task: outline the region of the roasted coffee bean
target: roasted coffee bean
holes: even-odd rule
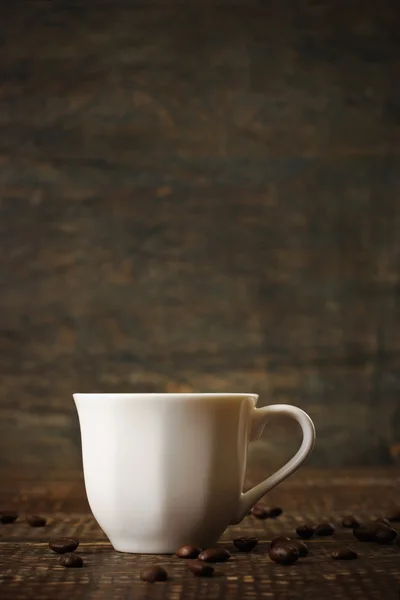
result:
[[[241,552],[250,552],[257,546],[258,542],[258,537],[241,537],[234,540],[233,541],[234,546]]]
[[[400,522],[400,507],[398,507],[391,511],[387,516],[388,521],[391,522]]]
[[[79,568],[83,567],[84,564],[82,559],[78,554],[72,553],[66,553],[61,556],[59,560],[59,564],[67,568]]]
[[[308,548],[305,543],[297,539],[293,540],[287,537],[278,537],[271,540],[270,549],[279,546],[284,546],[291,547],[295,548],[298,552],[300,558],[305,558],[308,554]]]
[[[283,510],[281,507],[268,507],[263,504],[258,503],[251,509],[250,514],[260,519],[264,519],[271,518],[273,519],[278,517],[282,514]]]
[[[383,524],[378,524],[375,530],[375,541],[380,544],[390,544],[394,542],[397,536],[397,531]]]
[[[43,527],[45,526],[47,521],[46,518],[40,516],[34,515],[28,515],[26,518],[27,523],[32,527]]]
[[[260,504],[257,504],[251,509],[250,514],[253,516],[259,519],[265,519],[269,518],[269,514],[268,510],[265,506]]]
[[[176,556],[180,558],[190,559],[194,559],[198,557],[198,556],[201,552],[201,549],[197,547],[190,545],[184,545],[175,552]]]
[[[391,527],[391,523],[387,518],[381,517],[383,518],[378,518],[374,520],[374,523],[381,524]]]
[[[214,568],[209,564],[196,560],[188,561],[188,569],[198,577],[211,577],[214,572]]]
[[[359,540],[365,542],[376,542],[382,544],[388,544],[393,543],[397,536],[397,532],[393,529],[382,523],[374,521],[375,522],[368,523],[366,526],[353,530],[353,535]]]
[[[11,524],[15,522],[18,517],[18,513],[13,511],[0,511],[0,523],[3,524]]]
[[[362,526],[364,527],[357,528],[353,530],[353,534],[355,538],[362,542],[370,542],[375,541],[375,537],[376,527],[374,526]]]
[[[341,524],[342,524],[342,527],[347,528],[355,529],[360,527],[361,525],[360,521],[354,516],[350,515],[343,517]]]
[[[297,549],[300,558],[304,558],[308,556],[309,551],[307,545],[303,542],[299,540],[291,540],[287,545],[292,546]]]
[[[270,558],[275,562],[279,564],[289,566],[295,563],[299,558],[299,552],[295,547],[288,544],[278,544],[270,548],[268,553]]]
[[[57,538],[49,542],[49,547],[55,552],[61,554],[70,553],[75,551],[79,544],[79,540],[70,538],[63,537],[61,538]]]
[[[287,537],[280,536],[272,539],[270,544],[270,548],[272,548],[278,545],[286,544],[291,542],[291,538]]]
[[[338,550],[331,553],[331,558],[335,560],[353,560],[358,558],[358,553],[354,551],[349,548],[342,548]]]
[[[214,563],[219,562],[226,562],[231,556],[228,550],[222,547],[217,546],[217,547],[207,549],[203,551],[199,554],[198,559],[201,561]]]
[[[310,525],[302,525],[304,526],[299,526],[296,530],[296,532],[299,538],[304,539],[311,539],[313,536],[315,532],[315,527],[314,527]]]
[[[168,577],[166,570],[160,566],[150,566],[143,569],[140,574],[140,578],[144,581],[152,583],[157,582],[166,581]]]
[[[315,532],[316,535],[321,537],[330,536],[335,532],[335,527],[330,523],[326,522],[321,524],[316,527]]]

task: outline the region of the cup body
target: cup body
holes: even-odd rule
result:
[[[74,394],[81,430],[84,477],[88,500],[94,516],[116,550],[124,552],[161,554],[174,552],[183,544],[193,544],[202,548],[215,544],[236,513],[243,487],[247,449],[253,414],[258,396],[253,394]]]

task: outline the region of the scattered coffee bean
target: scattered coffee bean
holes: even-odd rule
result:
[[[291,542],[291,538],[287,537],[280,536],[272,539],[270,544],[270,548],[272,548],[278,545],[287,544]]]
[[[241,537],[234,540],[233,541],[234,546],[241,552],[250,552],[257,546],[258,542],[258,537]]]
[[[260,519],[265,519],[270,518],[274,519],[278,517],[283,513],[283,509],[280,507],[268,507],[260,503],[258,503],[251,509],[250,514]]]
[[[214,572],[214,568],[209,564],[196,560],[188,561],[188,569],[197,576],[202,577],[211,577]]]
[[[353,534],[355,538],[362,542],[368,542],[375,541],[375,527],[373,526],[362,526],[364,527],[357,528],[353,530]]]
[[[32,527],[43,527],[45,526],[47,521],[46,518],[40,516],[34,515],[28,515],[26,518],[27,523]]]
[[[298,550],[294,547],[289,545],[281,544],[277,544],[269,549],[268,553],[270,558],[276,563],[283,565],[289,566],[295,563],[299,558],[299,554]]]
[[[268,517],[274,519],[278,517],[283,513],[283,509],[280,507],[273,507],[268,509],[267,508],[268,516]]]
[[[374,521],[375,522],[368,523],[366,526],[353,530],[353,535],[359,540],[363,542],[376,542],[382,544],[389,544],[395,541],[397,536],[397,532],[392,528],[382,523]]]
[[[394,542],[397,536],[397,531],[383,524],[378,524],[375,530],[375,541],[380,544],[390,544]]]
[[[271,540],[270,548],[274,548],[278,546],[282,546],[295,548],[298,552],[300,558],[305,558],[308,554],[308,548],[306,544],[301,541],[297,539],[293,540],[287,537],[278,537]]]
[[[299,526],[296,530],[296,532],[299,538],[304,539],[311,539],[313,536],[315,532],[315,527],[314,527],[310,525],[302,525],[304,526]]]
[[[392,511],[392,512],[387,515],[387,518],[389,522],[400,522],[400,507],[397,508]]]
[[[82,559],[78,554],[72,553],[66,553],[61,556],[59,560],[59,564],[67,568],[79,568],[83,567],[84,564]]]
[[[213,547],[215,548],[210,548],[203,551],[199,554],[198,558],[200,561],[216,563],[214,562],[226,562],[231,556],[228,550],[222,547]]]
[[[143,569],[140,574],[140,578],[144,581],[152,583],[157,582],[166,581],[168,577],[166,570],[160,566],[151,566]]]
[[[185,545],[183,546],[177,550],[175,554],[180,558],[190,559],[194,559],[198,557],[198,556],[201,552],[201,549],[191,545]]]
[[[374,523],[381,524],[391,527],[391,525],[390,521],[386,518],[385,518],[381,517],[383,518],[378,518],[374,520]]]
[[[75,551],[79,544],[79,540],[70,538],[62,537],[64,538],[59,538],[49,541],[49,547],[55,552],[61,554],[70,553]]]
[[[360,527],[361,525],[360,521],[354,516],[350,515],[348,516],[343,517],[341,524],[342,524],[342,527],[347,528],[355,529]]]
[[[337,551],[332,552],[331,554],[331,558],[335,560],[353,560],[358,558],[358,553],[354,551],[349,548],[342,548]]]
[[[330,523],[326,522],[321,524],[316,527],[315,532],[316,535],[321,537],[332,536],[335,531],[335,527]]]
[[[18,513],[13,511],[0,511],[0,523],[5,524],[11,524],[15,522],[18,517]]]
[[[269,515],[268,510],[265,506],[260,504],[257,504],[251,509],[250,514],[253,516],[259,519],[265,519],[269,518]]]
[[[304,558],[308,556],[309,552],[307,545],[303,542],[299,540],[291,540],[289,544],[289,545],[294,547],[299,552],[299,556],[300,558]]]

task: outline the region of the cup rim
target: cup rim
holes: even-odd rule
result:
[[[103,398],[125,399],[132,398],[152,398],[157,399],[166,398],[170,399],[178,397],[183,398],[183,397],[194,398],[215,398],[213,397],[222,398],[243,398],[247,397],[257,401],[260,395],[253,393],[240,393],[236,392],[232,393],[210,392],[203,393],[199,392],[191,392],[187,393],[183,392],[178,392],[174,393],[172,392],[164,393],[160,392],[152,393],[101,393],[92,392],[90,393],[73,393],[73,399],[84,398],[94,398],[92,397]]]

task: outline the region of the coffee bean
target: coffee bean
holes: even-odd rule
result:
[[[313,526],[309,525],[302,525],[304,526],[299,526],[296,530],[297,536],[303,539],[311,539],[313,536],[315,532],[315,528]]]
[[[342,548],[338,550],[331,553],[331,558],[335,560],[353,560],[358,558],[358,553],[354,551],[349,548]]]
[[[15,522],[18,517],[18,513],[13,511],[0,511],[0,523],[5,524],[11,524]]]
[[[400,507],[399,507],[397,508],[396,508],[387,515],[387,518],[389,522],[400,522]]]
[[[391,522],[386,518],[381,517],[383,518],[378,518],[373,521],[374,523],[381,524],[391,527]]]
[[[196,560],[188,561],[188,569],[197,576],[202,577],[211,577],[214,572],[214,568],[209,564]]]
[[[34,515],[30,515],[26,517],[26,519],[27,523],[32,527],[41,527],[45,526],[47,521],[46,518],[40,516]]]
[[[299,556],[300,558],[304,558],[308,556],[309,551],[307,545],[303,542],[299,540],[291,540],[288,544],[293,547],[299,552]]]
[[[271,540],[270,548],[273,548],[279,546],[294,547],[298,552],[300,558],[305,558],[308,554],[308,548],[306,544],[301,541],[297,539],[293,540],[287,537],[278,537]]]
[[[78,554],[72,553],[66,553],[61,556],[59,560],[59,564],[67,568],[79,568],[83,567],[84,564],[82,559]]]
[[[353,530],[353,534],[355,538],[362,542],[370,542],[375,541],[375,527],[373,526],[362,526],[364,527],[357,528]]]
[[[359,540],[363,542],[376,542],[382,544],[390,544],[395,540],[397,536],[397,532],[393,529],[382,523],[374,521],[375,522],[368,523],[366,526],[353,530],[353,535]]]
[[[228,550],[222,547],[213,547],[215,548],[210,548],[203,551],[199,554],[198,559],[205,562],[213,562],[211,563],[220,562],[226,562],[231,556]]]
[[[253,516],[259,519],[265,519],[269,518],[269,514],[268,509],[264,506],[260,504],[257,504],[251,509],[250,514]]]
[[[168,577],[166,570],[160,566],[151,566],[143,569],[140,574],[140,578],[144,581],[152,583],[157,582],[166,581]]]
[[[348,516],[343,517],[341,524],[342,524],[342,527],[347,528],[355,529],[360,527],[361,525],[360,521],[354,516],[350,515]]]
[[[79,544],[79,540],[70,538],[62,537],[64,538],[59,538],[49,541],[49,547],[55,552],[61,554],[70,553],[76,550]]]
[[[397,531],[387,526],[382,524],[378,524],[375,530],[375,541],[380,544],[390,544],[395,541],[397,535]]]
[[[286,544],[291,542],[291,538],[287,537],[280,536],[272,539],[270,544],[270,548],[272,548],[278,545]]]
[[[294,547],[289,545],[282,544],[278,544],[270,548],[268,553],[270,558],[276,563],[283,565],[289,566],[295,563],[299,558],[299,554],[298,550]]]
[[[275,507],[267,509],[268,515],[269,518],[273,518],[273,519],[278,517],[283,513],[283,509],[280,507]]]
[[[198,556],[201,552],[201,549],[191,545],[185,545],[183,546],[177,550],[175,554],[180,558],[190,559],[194,559],[198,557]]]
[[[250,552],[257,546],[258,542],[258,537],[241,537],[234,540],[233,541],[234,546],[241,552]]]
[[[335,531],[335,527],[330,523],[326,522],[321,524],[316,527],[315,532],[316,535],[321,537],[332,536]]]

